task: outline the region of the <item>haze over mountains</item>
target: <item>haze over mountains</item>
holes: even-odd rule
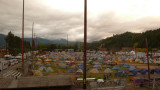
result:
[[[67,43],[67,40],[63,39],[51,40],[46,39],[37,37],[36,42],[36,43],[43,44],[41,43],[46,44],[63,44]],[[6,44],[5,45],[5,40],[4,39],[6,35],[2,34],[0,34],[0,46],[5,46]],[[31,44],[32,38],[24,38],[24,40],[29,41]],[[73,43],[70,41],[68,41],[68,43]]]

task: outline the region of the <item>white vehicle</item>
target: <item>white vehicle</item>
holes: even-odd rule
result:
[[[14,59],[10,60],[9,61],[9,65],[12,66],[15,64],[14,61]]]
[[[15,58],[11,55],[6,55],[3,57],[7,60],[8,60]]]
[[[13,59],[14,64],[18,64],[18,60],[17,59]]]
[[[4,60],[1,60],[0,63],[0,71],[1,71],[8,68],[9,62]]]
[[[15,59],[22,59],[22,56],[16,56]]]

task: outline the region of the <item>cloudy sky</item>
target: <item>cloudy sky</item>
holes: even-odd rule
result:
[[[111,36],[113,36],[113,34],[119,34],[127,31],[134,32],[143,32],[147,30],[150,30],[155,29],[160,27],[160,11],[159,13],[160,7],[160,0],[88,0],[88,41],[93,41],[102,39]],[[84,28],[83,24],[84,12],[84,0],[25,0],[25,37],[31,37],[32,24],[33,20],[35,24],[34,27],[34,31],[38,37],[45,38],[53,40],[54,39],[66,38],[68,33],[69,37],[69,41],[83,41],[83,32]],[[20,36],[21,38],[22,24],[22,0],[0,0],[0,33],[2,34],[6,34],[10,31],[11,31],[16,35]]]

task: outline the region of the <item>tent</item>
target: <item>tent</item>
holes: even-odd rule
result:
[[[112,69],[115,70],[120,70],[119,66],[115,65],[115,67],[114,65]]]
[[[78,67],[76,65],[72,65],[71,68],[76,69]]]
[[[125,76],[125,71],[124,71],[121,69],[120,69],[114,74],[117,76]]]
[[[64,69],[67,67],[65,64],[61,64],[60,66],[63,70]]]
[[[160,68],[156,68],[154,71],[158,74],[160,74]]]
[[[113,71],[109,68],[108,68],[104,70],[104,73],[112,73]]]
[[[89,72],[92,73],[99,73],[98,69],[93,69]]]
[[[124,64],[123,67],[128,68],[130,68],[130,65],[128,64]]]
[[[111,68],[111,65],[107,65],[107,68]]]
[[[74,73],[75,71],[75,69],[71,68],[66,71],[69,73]]]
[[[123,63],[120,63],[119,66],[123,66]]]
[[[83,70],[81,69],[79,69],[75,72],[78,74],[83,74]]]
[[[37,70],[33,72],[33,75],[36,76],[43,76],[42,72],[38,70]]]
[[[129,71],[132,71],[136,69],[135,66],[130,66]]]
[[[139,72],[143,75],[145,75],[147,71],[147,69],[143,69]]]
[[[100,69],[98,70],[102,69],[101,65],[97,64],[98,65],[94,65],[93,68]]]
[[[37,69],[40,71],[46,71],[46,67],[42,66]]]
[[[52,60],[52,62],[56,62],[56,60]]]
[[[130,72],[133,73],[135,76],[137,74],[139,70],[137,69],[135,69]]]
[[[64,58],[62,56],[61,60],[64,61]]]
[[[51,66],[51,64],[50,63],[46,63],[46,66]]]
[[[36,62],[36,65],[41,65],[41,62]]]
[[[50,67],[49,66],[46,70],[46,72],[54,72],[52,68]]]

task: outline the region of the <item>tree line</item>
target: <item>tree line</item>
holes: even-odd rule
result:
[[[114,48],[116,48],[120,50],[121,49],[124,47],[137,48],[146,48],[146,38],[148,42],[149,51],[151,48],[155,48],[160,49],[160,29],[155,29],[157,30],[149,30],[145,32],[141,33],[136,33],[126,32],[122,34],[113,35],[112,37],[109,37],[102,40],[90,43],[88,43],[88,48],[93,49],[98,49],[98,47],[102,44],[104,44],[104,48],[107,48],[108,50]]]
[[[17,55],[17,54],[22,52],[22,39],[20,37],[16,36],[10,31],[6,37],[5,36],[5,40],[7,44],[7,49],[8,49],[10,54]],[[31,47],[30,42],[24,41],[24,52],[30,51],[31,49]]]

